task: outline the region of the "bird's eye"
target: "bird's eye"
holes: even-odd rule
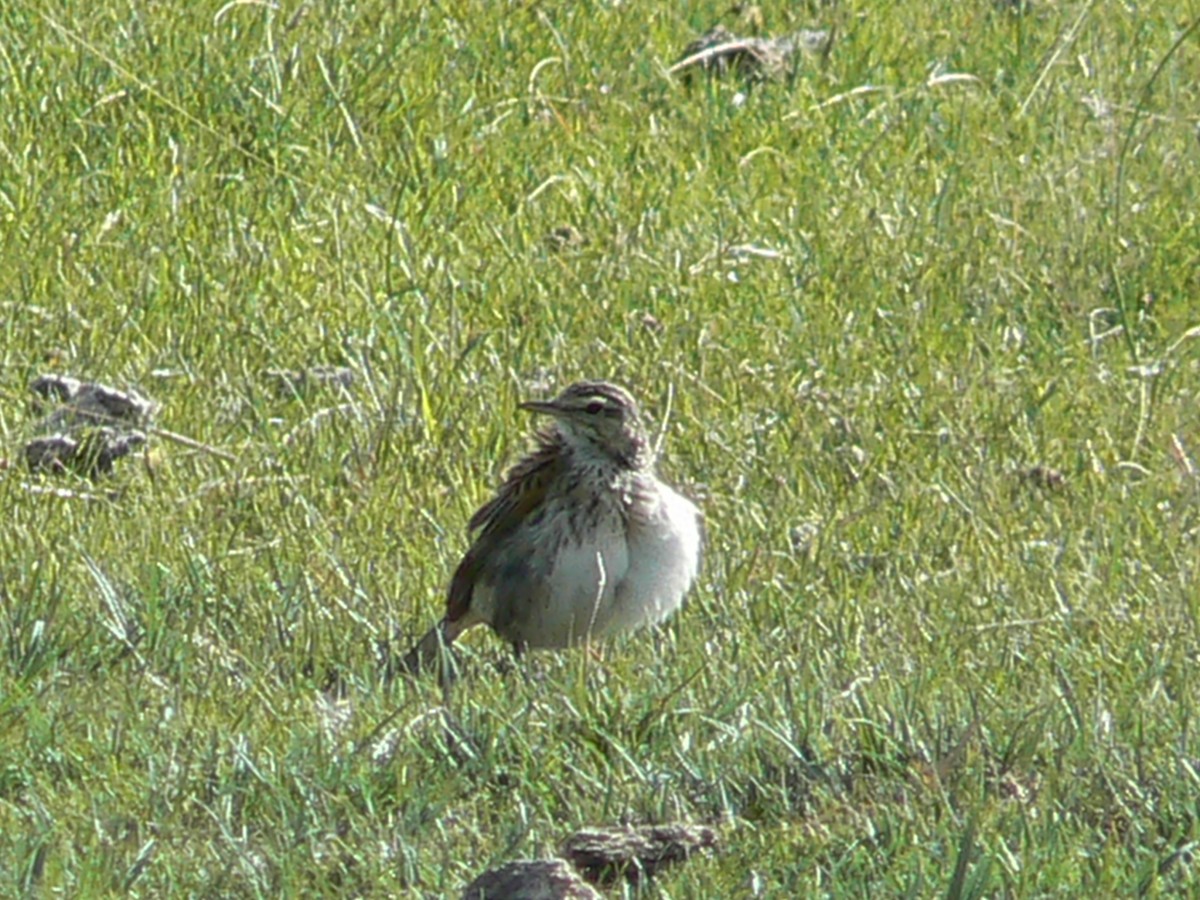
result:
[[[596,415],[602,412],[604,408],[604,404],[598,401],[593,401],[587,405],[586,412],[592,415]]]

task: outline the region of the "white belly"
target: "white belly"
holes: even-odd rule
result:
[[[692,503],[665,485],[660,485],[659,502],[646,518],[631,521],[628,534],[629,564],[625,576],[618,585],[607,624],[610,633],[626,631],[660,622],[680,606],[699,569],[701,549],[700,519],[698,511]]]
[[[618,586],[627,575],[629,564],[629,554],[623,528],[610,528],[598,533],[595,541],[583,546],[568,545],[560,549],[540,609],[536,611],[538,640],[531,645],[546,647],[562,647],[580,644],[608,633],[611,613]]]
[[[701,538],[697,508],[677,493],[662,484],[626,516],[612,509],[600,526],[579,543],[568,541],[554,547],[544,541],[523,543],[527,550],[474,587],[472,610],[506,639],[529,648],[557,648],[573,646],[659,622],[679,607],[699,568]],[[548,531],[558,530],[552,517],[567,514],[560,508],[549,514]]]

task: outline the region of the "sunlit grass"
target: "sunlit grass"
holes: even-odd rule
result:
[[[819,25],[836,33],[828,60],[806,60],[794,83],[674,82],[665,69],[724,4],[194,4],[3,9],[0,49],[0,439],[0,805],[0,868],[7,895],[455,895],[488,864],[551,854],[579,826],[683,820],[720,823],[723,851],[660,875],[644,896],[1003,896],[1192,892],[1199,749],[1191,724],[1197,644],[1197,434],[1196,43],[1185,4],[1044,2],[1017,16],[992,3],[762,4],[768,31]],[[709,536],[704,577],[688,606],[659,632],[511,667],[501,641],[473,635],[446,715],[438,685],[382,682],[377,648],[415,636],[435,620],[471,514],[521,447],[528,423],[515,404],[585,375],[628,383],[664,430],[663,476],[703,503]],[[201,446],[160,438],[101,485],[27,474],[19,450],[34,428],[26,385],[48,370],[139,389],[162,405],[156,424]],[[267,369],[349,366],[353,387],[281,392]],[[588,241],[556,252],[544,237],[565,225]]]

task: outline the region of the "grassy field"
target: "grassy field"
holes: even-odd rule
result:
[[[453,896],[489,865],[551,854],[579,826],[680,821],[716,824],[723,848],[611,897],[1061,897],[1195,894],[1200,784],[1197,689],[1200,535],[1199,39],[1189,1],[1040,0],[1023,16],[987,1],[762,3],[766,29],[832,28],[832,52],[801,64],[794,81],[754,85],[667,75],[685,44],[722,17],[722,3],[236,3],[17,3],[0,8],[0,567],[0,877],[3,896]],[[523,675],[490,633],[465,641],[466,676],[447,700],[434,682],[384,684],[376,647],[416,636],[435,620],[471,514],[523,446],[528,420],[515,406],[584,376],[630,384],[666,437],[661,473],[703,505],[709,533],[705,572],[687,607],[663,628],[587,652],[535,655]],[[28,473],[20,449],[36,430],[29,381],[56,371],[140,390],[161,405],[155,425],[203,446],[160,437],[100,482]],[[354,385],[281,392],[268,369],[349,366]],[[544,237],[566,225],[588,242],[556,251]]]

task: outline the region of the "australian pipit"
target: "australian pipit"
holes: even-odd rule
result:
[[[451,578],[445,617],[414,646],[402,663],[411,674],[428,667],[466,628],[485,623],[517,649],[568,647],[660,622],[678,608],[697,574],[701,552],[701,517],[695,505],[655,477],[654,455],[636,403],[627,391],[608,382],[586,381],[571,385],[553,400],[523,402],[522,409],[549,416],[552,421],[535,433],[533,450],[510,470],[496,495],[475,513],[468,526],[477,536]]]

